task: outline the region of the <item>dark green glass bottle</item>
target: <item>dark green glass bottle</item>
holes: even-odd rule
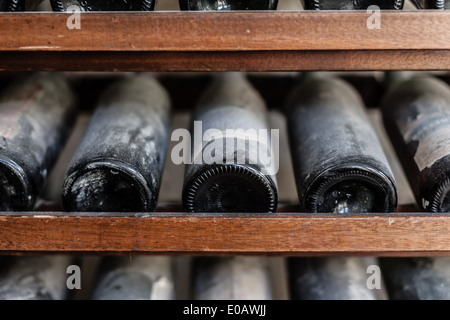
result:
[[[67,280],[70,275],[67,272],[67,268],[74,263],[78,263],[77,259],[69,255],[9,255],[2,257],[0,268],[0,300],[65,300],[71,298],[71,293],[67,285]]]
[[[327,78],[316,74],[306,78],[295,87],[287,102],[287,117],[292,159],[301,210],[317,213],[334,213],[345,214],[377,212],[394,212],[397,205],[397,189],[394,177],[377,135],[368,117],[361,99],[356,90],[343,80],[336,78]]]
[[[404,4],[404,0],[300,0],[303,4],[304,9],[309,10],[366,10],[371,6],[376,6],[383,10],[399,10],[403,8]]]
[[[419,9],[435,9],[440,10],[444,9],[444,7],[448,9],[449,5],[449,1],[441,0],[413,0],[414,5]]]
[[[380,288],[376,287],[376,281],[374,287],[369,287],[367,283],[369,275],[366,270],[377,266],[377,259],[370,257],[361,257],[341,256],[339,257],[291,257],[287,259],[288,281],[289,290],[291,298],[295,300],[373,300],[386,299],[387,294],[382,286],[381,273],[379,280]]]
[[[381,270],[390,300],[450,300],[450,257],[383,257],[379,259]]]
[[[267,257],[248,257],[236,256],[234,257],[194,257],[192,261],[191,276],[191,295],[193,300],[273,300],[273,290],[272,286],[269,261]]]
[[[175,281],[174,277],[175,269],[173,257],[167,256],[134,256],[132,260],[127,256],[106,256],[101,259],[99,266],[95,275],[96,279],[93,288],[92,300],[173,300],[175,297]]]
[[[424,212],[450,212],[450,133],[448,129],[450,124],[450,86],[442,80],[429,76],[418,76],[413,78],[398,82],[392,85],[384,98],[381,108],[385,127],[394,148],[404,170],[416,199],[417,204]]]
[[[112,84],[103,92],[83,137],[74,155],[67,171],[63,187],[62,198],[65,209],[69,211],[104,212],[139,212],[154,211],[157,202],[168,141],[170,125],[170,111],[171,103],[169,95],[155,78],[143,74],[123,78]]]
[[[278,4],[278,0],[179,0],[179,5],[181,10],[204,11],[221,11],[244,10],[276,10]]]
[[[37,8],[38,6],[42,1],[43,0],[0,0],[0,12],[5,12],[26,11],[31,11]]]
[[[41,192],[48,175],[62,148],[70,132],[76,113],[76,97],[67,79],[61,73],[34,73],[21,76],[1,93],[0,100],[0,211],[14,211],[31,210]]]
[[[80,11],[153,11],[157,0],[50,0],[53,11],[67,11],[69,7],[79,8]]]
[[[0,11],[4,12],[7,11],[16,11],[16,10],[18,3],[17,1],[5,0],[0,0]]]
[[[278,200],[278,189],[276,179],[276,152],[272,152],[272,137],[266,135],[269,130],[268,115],[265,103],[263,99],[242,73],[226,72],[217,75],[213,82],[202,95],[194,111],[191,123],[191,130],[194,142],[191,146],[192,161],[186,164],[185,178],[182,197],[184,209],[188,212],[229,212],[248,213],[252,212],[269,213],[276,211]],[[213,129],[216,133],[210,137],[206,137]],[[263,155],[270,153],[270,157],[264,159]],[[204,141],[201,143],[194,143],[199,139]]]

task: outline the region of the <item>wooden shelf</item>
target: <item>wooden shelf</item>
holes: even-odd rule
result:
[[[272,215],[207,214],[188,214],[167,208],[155,213],[142,214],[70,213],[59,211],[43,211],[16,213],[1,213],[0,218],[0,253],[20,252],[98,254],[166,254],[201,255],[270,255],[293,256],[322,255],[424,256],[429,255],[450,255],[450,215],[433,215],[406,211],[388,214],[359,216],[312,215],[295,212],[295,207],[288,207]]]
[[[367,29],[367,20],[370,15],[364,11],[349,12],[345,11],[312,12],[298,11],[248,12],[208,12],[86,13],[81,14],[81,29],[67,29],[68,13],[2,13],[0,20],[0,70],[11,71],[42,70],[81,71],[224,71],[229,70],[252,71],[347,70],[450,70],[450,11],[429,11],[382,11],[381,16],[381,29]]]
[[[371,70],[450,70],[450,11],[421,11],[381,12],[381,30],[371,30],[366,27],[368,12],[242,12],[224,13],[202,12],[86,13],[81,15],[81,29],[68,30],[66,24],[69,13],[0,13],[0,71],[24,71],[37,70],[70,71],[261,71],[344,70],[348,71]],[[215,255],[345,255],[403,256],[450,255],[450,214],[434,215],[416,212],[416,208],[403,208],[396,213],[351,216],[315,215],[299,213],[295,206],[284,206],[273,215],[250,215],[186,214],[178,207],[159,207],[158,212],[145,214],[70,213],[55,209],[49,210],[41,208],[32,212],[0,213],[0,253],[157,254]]]

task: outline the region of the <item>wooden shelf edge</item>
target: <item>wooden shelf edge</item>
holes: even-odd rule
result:
[[[70,13],[24,13],[0,14],[0,51],[41,51],[45,52],[80,51],[219,51],[314,50],[450,50],[450,11],[419,10],[417,11],[380,11],[380,29],[371,29],[367,27],[370,14],[364,11],[306,11],[236,12],[151,12],[81,13],[79,19],[79,29],[69,29],[67,23]]]
[[[450,71],[450,50],[316,50],[278,51],[225,51],[203,52],[169,52],[165,51],[151,52],[133,51],[111,52],[52,52],[28,51],[24,52],[8,51],[0,51],[0,71],[31,71],[35,70],[46,71],[155,71],[159,72],[184,71],[197,71],[201,72],[218,71],[340,71],[374,71],[399,70],[422,71]]]
[[[82,13],[80,29],[68,29],[67,24],[69,13],[0,13],[0,71],[31,71],[35,70],[58,71],[284,71],[381,71],[385,70],[450,71],[450,11],[419,10],[415,11],[381,11],[381,29],[367,29],[367,20],[370,15],[364,11],[324,11],[320,12],[300,11],[242,12],[156,12]]]
[[[139,215],[82,214],[59,212],[33,212],[29,213],[0,214],[0,253],[22,252],[71,253],[167,254],[204,255],[234,255],[238,254],[299,256],[304,255],[334,255],[339,254],[389,256],[450,255],[450,215],[432,215],[420,213],[406,213],[364,216],[320,216],[292,213],[281,213],[273,215],[246,216],[236,215],[192,214],[169,212]]]

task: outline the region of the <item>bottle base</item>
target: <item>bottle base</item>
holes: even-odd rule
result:
[[[363,167],[356,165],[347,165],[329,169],[313,181],[305,194],[309,194],[302,202],[305,209],[309,212],[334,213],[343,214],[378,212],[378,213],[393,212],[396,210],[397,202],[397,195],[394,183],[381,172],[372,168]]]
[[[0,211],[27,211],[32,209],[35,199],[32,193],[30,184],[23,169],[15,162],[8,158],[0,157]]]
[[[241,213],[271,213],[276,211],[277,203],[277,193],[272,181],[267,177],[252,167],[243,165],[223,165],[212,165],[185,184],[183,194],[183,205],[186,212],[218,212]]]
[[[149,188],[147,182],[143,176],[131,167],[116,160],[103,160],[89,163],[80,167],[67,176],[63,188],[63,204],[66,210],[70,211],[89,212],[130,212],[153,211],[155,206],[153,199],[153,194]]]

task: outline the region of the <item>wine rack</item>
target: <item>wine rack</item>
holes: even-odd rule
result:
[[[450,12],[420,11],[383,12],[381,16],[380,29],[367,29],[368,12],[279,12],[159,12],[137,13],[84,13],[80,19],[80,29],[67,29],[68,13],[24,13],[2,14],[0,21],[0,70],[20,71],[27,70],[101,71],[280,71],[327,70],[448,70],[450,66],[450,34],[449,30]]]
[[[86,13],[81,15],[81,29],[67,29],[68,13],[0,13],[0,71],[7,72],[42,70],[55,71],[139,71],[162,72],[185,71],[197,72],[226,71],[382,71],[387,70],[450,71],[450,11],[406,11],[381,13],[381,29],[367,29],[368,12],[232,12],[226,13],[192,12],[106,13]],[[280,204],[278,211],[273,215],[217,214],[187,214],[177,205],[159,206],[155,213],[101,214],[64,212],[58,208],[42,206],[31,212],[4,212],[0,214],[0,252],[144,254],[247,255],[340,255],[344,254],[390,256],[448,255],[450,251],[450,214],[432,215],[418,212],[415,204],[400,206],[396,213],[336,216],[329,214],[314,215],[298,212],[296,204]]]

